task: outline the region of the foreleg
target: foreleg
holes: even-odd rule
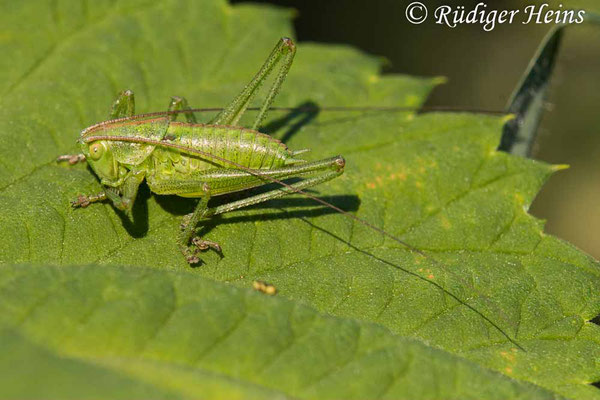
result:
[[[110,200],[117,209],[128,212],[132,207],[137,195],[138,189],[144,178],[144,172],[131,172],[122,184],[120,192],[114,188],[107,187],[105,191],[91,196],[79,195],[77,199],[71,202],[71,205],[75,208],[83,208],[88,206],[92,203],[106,200]]]
[[[82,162],[86,160],[86,158],[84,154],[76,154],[72,155],[61,155],[57,157],[57,162],[67,161],[70,165],[74,165],[80,162]]]

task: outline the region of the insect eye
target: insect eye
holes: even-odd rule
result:
[[[102,156],[104,152],[104,147],[102,143],[93,143],[89,148],[90,157],[94,160],[99,160]]]

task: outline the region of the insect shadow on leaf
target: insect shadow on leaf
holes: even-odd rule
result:
[[[337,214],[337,212],[327,207],[315,206],[315,202],[305,198],[280,198],[257,204],[247,208],[245,210],[260,209],[278,210],[277,214],[272,212],[256,215],[218,215],[207,221],[199,228],[198,233],[202,235],[208,234],[215,228],[220,225],[233,224],[258,221],[265,221],[288,220],[291,218],[296,218],[312,226],[312,223],[307,219],[332,214]],[[355,195],[338,195],[334,196],[324,196],[319,198],[337,206],[353,212],[357,211],[360,205],[360,199]],[[338,239],[347,244],[349,244],[324,228],[318,229]],[[260,191],[267,191],[268,187]],[[228,201],[223,199],[224,202]]]
[[[319,106],[314,101],[306,101],[289,112],[285,115],[270,122],[261,128],[262,132],[275,136],[276,133],[285,128],[285,130],[279,138],[282,142],[287,143],[301,128],[314,120],[320,112]]]
[[[118,215],[122,222],[123,226],[130,235],[135,238],[145,237],[149,229],[148,201],[151,195],[150,189],[145,184],[140,186],[136,200],[132,207],[131,214],[130,216],[125,212],[113,207],[114,211]]]
[[[135,238],[145,237],[149,229],[148,201],[151,196],[151,192],[149,188],[146,184],[140,185],[136,200],[131,209],[130,216],[125,212],[114,207],[112,208],[121,221],[124,228],[128,234]],[[87,164],[87,168],[96,178],[99,181],[98,177],[94,174],[92,168]],[[83,160],[78,160],[72,164]]]
[[[357,252],[373,259],[380,263],[401,271],[440,290],[479,316],[503,335],[512,344],[522,351],[526,351],[526,349],[510,336],[507,331],[503,328],[491,318],[477,308],[447,289],[441,284],[431,279],[429,279],[403,266],[376,255],[369,251],[358,247],[341,237],[319,226],[304,217],[295,216],[308,224],[314,229],[322,232],[345,244],[350,248]],[[491,299],[479,292],[479,297],[492,308],[495,308],[493,303],[491,303]],[[505,320],[506,316],[501,309],[496,309],[500,314],[500,318]],[[428,261],[433,261],[432,266],[437,266],[438,262],[433,259],[429,258]],[[287,213],[287,210],[281,209],[282,213]],[[378,316],[380,318],[381,312]]]

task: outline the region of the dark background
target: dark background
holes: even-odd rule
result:
[[[447,1],[421,0],[431,11],[428,20],[420,25],[412,25],[405,19],[405,7],[413,0],[328,1],[320,0],[282,0],[278,1],[261,1],[296,9],[298,13],[295,22],[297,40],[349,44],[371,54],[385,57],[389,62],[383,72],[427,76],[445,76],[450,80],[433,92],[425,106],[452,106],[481,109],[502,110],[540,43],[551,26],[530,24],[499,25],[492,32],[486,32],[478,25],[462,25],[454,29],[433,23],[431,13],[439,5],[464,5],[468,11],[480,1]],[[570,242],[596,257],[600,256],[600,151],[600,26],[571,26],[566,31],[552,79],[547,108],[539,129],[533,157],[550,163],[568,164],[572,167],[555,175],[546,185],[530,209],[533,215],[547,220],[546,231]],[[487,1],[488,9],[519,9],[536,2],[502,1]],[[569,8],[569,1],[563,1],[565,8]]]

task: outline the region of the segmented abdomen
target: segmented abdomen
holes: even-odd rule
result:
[[[195,124],[171,123],[165,138],[167,142],[208,153],[252,169],[268,169],[282,167],[294,157],[285,144],[269,136],[252,130],[234,127]],[[152,155],[153,166],[158,173],[167,173],[171,172],[188,173],[217,168],[235,168],[235,166],[217,159],[210,159],[197,155],[187,154],[183,151],[157,146]]]

